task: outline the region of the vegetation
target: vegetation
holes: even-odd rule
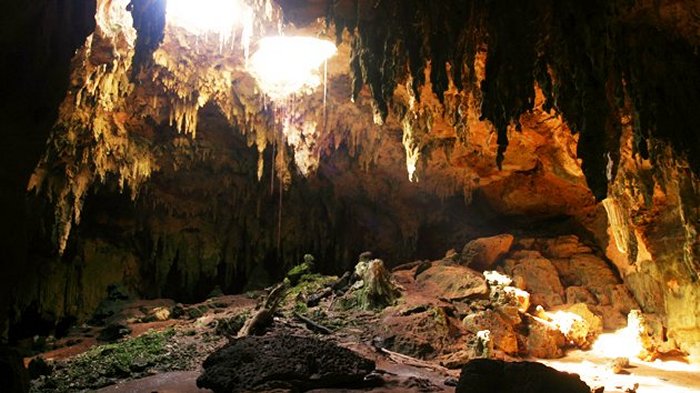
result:
[[[117,343],[98,346],[67,361],[59,361],[54,364],[54,370],[51,375],[42,377],[34,382],[32,392],[64,392],[97,389],[114,383],[119,380],[142,377],[160,371],[184,370],[191,366],[191,360],[186,356],[187,348],[176,348],[180,346],[173,340],[175,333],[173,329],[159,332],[151,331],[139,337],[125,340]]]

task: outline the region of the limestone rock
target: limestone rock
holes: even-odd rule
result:
[[[565,336],[568,342],[577,347],[583,349],[589,348],[597,336],[602,332],[603,328],[602,319],[591,311],[585,303],[579,303],[566,307],[562,307],[553,313],[549,313],[553,322]]]
[[[496,236],[481,238],[473,240],[466,244],[462,251],[461,258],[461,263],[479,271],[489,269],[504,256],[510,251],[514,241],[514,237],[509,234],[502,234]]]
[[[583,254],[592,252],[591,248],[585,245],[581,244],[578,237],[574,235],[567,235],[541,241],[537,248],[542,252],[542,254],[549,258],[569,258],[577,254]]]
[[[492,287],[497,286],[505,287],[511,285],[513,280],[509,277],[496,271],[483,271],[484,277],[488,285]]]
[[[118,340],[130,334],[132,331],[128,326],[121,324],[111,324],[106,327],[102,329],[97,339],[104,342],[113,342]]]
[[[569,259],[558,259],[554,261],[562,281],[567,286],[582,286],[590,290],[596,297],[599,303],[603,305],[609,304],[610,300],[610,287],[620,284],[620,280],[610,266],[602,259],[592,254],[578,254]]]
[[[631,310],[639,308],[639,306],[637,302],[632,295],[627,287],[623,284],[618,284],[610,287],[610,299],[612,306],[624,314],[628,314]]]
[[[388,308],[383,318],[377,328],[377,335],[382,338],[382,346],[393,351],[422,359],[430,359],[444,352],[447,346],[451,345],[450,333],[459,330],[455,325],[459,321],[454,321],[447,314],[444,308],[427,305],[418,305],[402,313],[397,313]]]
[[[510,286],[506,286],[503,290],[508,295],[516,302],[518,310],[519,311],[524,313],[529,309],[530,305],[530,295],[528,292],[518,288]]]
[[[619,310],[611,305],[603,306],[597,305],[599,306],[589,306],[594,312],[602,317],[603,322],[603,326],[605,330],[617,330],[626,327],[627,323],[627,315],[623,313]]]
[[[472,333],[476,333],[487,330],[490,331],[490,340],[495,348],[509,354],[516,354],[519,352],[517,336],[511,323],[498,312],[491,310],[486,310],[480,312],[468,315],[463,320],[463,326]]]
[[[170,308],[166,307],[159,307],[152,309],[149,314],[149,317],[156,321],[165,321],[169,320],[171,316],[171,312]]]
[[[455,393],[491,393],[495,392],[504,393],[590,393],[590,389],[585,383],[581,381],[578,375],[561,372],[537,362],[507,362],[489,359],[476,359],[467,363],[461,372],[459,380]]]
[[[451,300],[463,299],[475,296],[486,295],[488,290],[484,277],[479,273],[469,268],[463,266],[443,263],[434,263],[431,267],[419,274],[415,279],[419,284],[433,289],[436,297]]]
[[[528,353],[532,356],[545,359],[559,358],[563,356],[562,348],[565,346],[566,340],[562,332],[550,323],[534,317],[528,317],[528,332],[525,340]]]
[[[630,364],[629,358],[623,357],[619,357],[614,359],[608,364],[608,369],[615,374],[620,374],[624,373],[625,368],[629,368]]]
[[[645,361],[653,361],[663,354],[672,352],[676,350],[676,343],[668,339],[665,334],[665,328],[657,316],[642,313],[640,310],[632,310],[628,316],[627,329],[634,335],[641,351],[636,356]]]
[[[559,279],[557,270],[551,261],[541,256],[541,254],[535,252],[526,254],[520,253],[515,255],[523,259],[507,259],[504,267],[506,272],[512,277],[515,285],[521,289],[528,291],[531,295],[530,302],[533,304],[540,304],[547,308],[563,304],[564,289]]]
[[[593,305],[597,304],[597,300],[593,294],[589,290],[584,287],[578,286],[571,286],[566,288],[565,294],[566,294],[566,304],[584,303]]]

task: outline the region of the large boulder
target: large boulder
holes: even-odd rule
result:
[[[431,267],[417,275],[416,279],[417,283],[427,290],[435,294],[435,297],[450,300],[454,300],[463,299],[475,296],[480,296],[488,294],[488,288],[485,280],[482,274],[464,266],[446,263],[433,263]]]
[[[577,303],[577,304],[560,307],[555,311],[547,313],[552,319],[552,321],[565,336],[568,343],[582,349],[586,349],[590,347],[593,342],[603,330],[603,323],[601,317],[593,313],[585,303]]]
[[[516,354],[519,352],[517,336],[510,320],[502,315],[498,312],[493,310],[487,310],[468,315],[463,320],[463,326],[469,331],[475,334],[480,331],[490,331],[490,339],[496,349],[504,352],[508,354]]]
[[[549,258],[569,258],[577,254],[583,254],[592,252],[591,248],[581,243],[580,242],[578,237],[574,235],[567,235],[554,238],[543,239],[536,242],[535,247],[542,252],[542,254]]]
[[[474,269],[480,271],[491,269],[493,265],[497,262],[509,252],[514,242],[514,237],[509,234],[502,234],[496,236],[476,239],[471,241],[465,245],[461,254],[461,263]]]
[[[365,383],[365,377],[375,369],[374,361],[363,358],[351,351],[335,344],[312,337],[302,337],[278,334],[259,337],[251,336],[237,339],[208,357],[203,364],[204,372],[197,380],[197,387],[210,389],[217,393],[229,393],[283,389],[298,391],[337,387],[362,387]]]
[[[590,393],[590,388],[582,381],[578,375],[561,372],[537,362],[507,362],[489,359],[475,359],[468,362],[462,369],[455,393]]]
[[[453,336],[458,329],[459,320],[453,320],[448,314],[449,310],[442,307],[425,304],[414,304],[399,313],[389,309],[385,313],[375,333],[375,337],[381,338],[383,347],[403,354],[422,359],[431,359],[444,352],[450,352],[455,341]]]
[[[566,339],[564,335],[554,324],[535,317],[529,317],[526,319],[527,323],[527,334],[525,339],[525,343],[527,351],[531,356],[544,359],[561,358],[564,354],[562,349],[566,344]]]
[[[620,280],[610,266],[602,259],[593,254],[578,254],[569,259],[560,259],[552,260],[556,268],[562,281],[567,286],[581,286],[587,288],[594,294],[601,305],[605,305],[610,304],[610,287],[620,284]]]
[[[534,251],[524,252],[520,251],[513,254],[513,258],[506,260],[504,266],[505,272],[513,278],[513,284],[519,288],[531,293],[530,303],[536,305],[541,305],[546,308],[550,308],[564,303],[564,297],[565,293],[556,268],[551,261],[543,257],[539,252]]]

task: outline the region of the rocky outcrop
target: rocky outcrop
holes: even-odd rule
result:
[[[482,275],[471,269],[456,265],[446,263],[436,262],[431,265],[428,269],[421,272],[416,276],[416,281],[427,291],[431,291],[439,298],[451,300],[460,300],[487,294],[488,290],[486,283]]]
[[[337,387],[362,387],[365,383],[365,377],[374,370],[374,362],[363,358],[349,350],[332,343],[322,341],[316,338],[292,336],[279,334],[260,337],[247,337],[236,340],[209,356],[204,363],[204,372],[197,380],[197,386],[219,392],[239,392],[281,389],[300,391]]]
[[[599,227],[596,231],[599,241],[606,249],[606,253],[620,271],[625,283],[645,313],[655,314],[667,331],[668,337],[678,341],[682,349],[697,357],[700,353],[700,289],[698,285],[700,253],[700,213],[697,207],[700,203],[700,182],[683,158],[674,154],[668,144],[657,142],[650,145],[656,156],[653,163],[638,156],[635,152],[631,127],[628,123],[623,130],[622,159],[620,168],[611,188],[610,196],[603,203],[608,225]]]
[[[490,340],[495,349],[502,351],[507,354],[514,355],[519,353],[518,338],[513,327],[514,324],[506,319],[497,312],[492,310],[486,310],[466,316],[463,321],[463,326],[469,331],[475,334],[481,331],[488,330],[490,333]]]
[[[477,271],[491,270],[492,266],[501,258],[510,251],[512,245],[514,240],[513,236],[509,234],[504,234],[496,236],[476,239],[466,244],[460,256],[461,263]]]
[[[561,283],[556,269],[549,259],[544,258],[537,252],[528,252],[518,251],[505,260],[504,265],[504,271],[513,278],[514,285],[531,293],[530,301],[534,304],[538,304],[548,308],[559,305],[563,303],[564,289]]]

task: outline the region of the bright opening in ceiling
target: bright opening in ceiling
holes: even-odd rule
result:
[[[218,33],[223,41],[227,41],[233,37],[234,32],[238,29],[245,28],[248,24],[252,24],[253,13],[251,8],[240,0],[167,0],[166,16],[169,23],[184,28],[195,34]]]
[[[258,44],[258,49],[251,57],[248,67],[250,72],[256,79],[263,92],[274,101],[282,100],[295,93],[299,93],[318,87],[321,83],[320,69],[324,62],[335,54],[337,50],[335,45],[329,41],[310,37],[292,36],[288,37],[282,36],[263,38]]]

